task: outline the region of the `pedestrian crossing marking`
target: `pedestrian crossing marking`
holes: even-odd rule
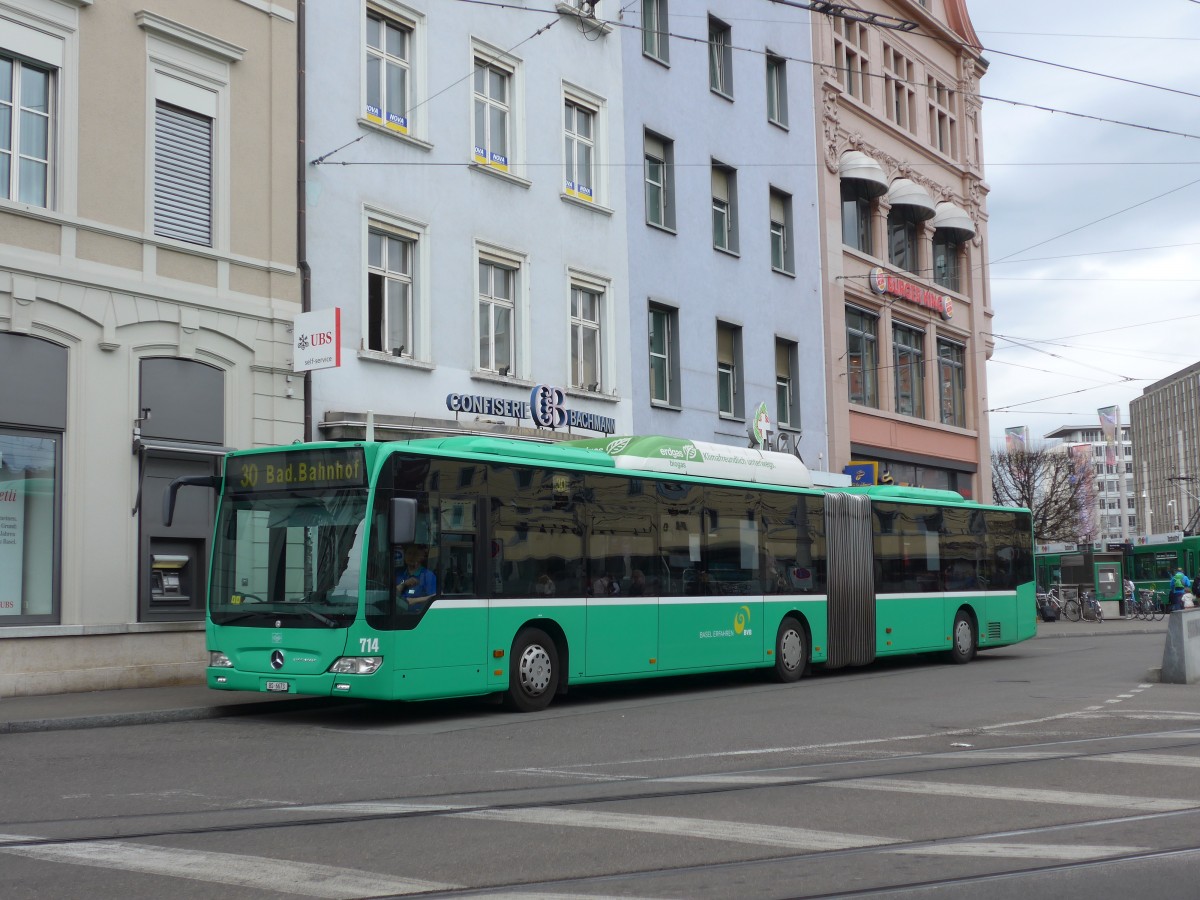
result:
[[[399,877],[348,868],[231,853],[159,847],[131,842],[107,840],[59,843],[35,843],[43,839],[0,834],[0,852],[48,862],[80,865],[192,880],[311,897],[341,900],[366,896],[413,894],[424,892],[458,889],[457,885]]]
[[[974,799],[1003,800],[1155,812],[1179,811],[1197,808],[1197,804],[1189,801],[1110,794],[1099,794],[1046,789],[1018,788],[972,784],[939,783],[914,780],[881,778],[877,779],[857,779],[825,783],[822,787],[958,797],[968,797]]]

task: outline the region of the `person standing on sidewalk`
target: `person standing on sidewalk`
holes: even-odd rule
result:
[[[1183,597],[1184,593],[1190,590],[1192,583],[1191,579],[1184,574],[1181,567],[1177,567],[1170,584],[1170,611],[1174,612],[1184,608],[1183,601]]]

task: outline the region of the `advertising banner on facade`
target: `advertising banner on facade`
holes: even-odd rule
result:
[[[336,307],[299,314],[294,320],[293,333],[293,370],[297,372],[341,366],[341,342],[340,309]]]
[[[1102,434],[1105,442],[1105,457],[1106,465],[1115,465],[1117,461],[1117,443],[1120,426],[1120,406],[1110,406],[1098,409]]]
[[[24,517],[25,499],[22,479],[6,479],[4,473],[0,471],[0,615],[19,615],[22,609],[21,596],[23,580],[24,536],[25,528]]]
[[[1027,450],[1028,445],[1028,426],[1006,427],[1005,432],[1006,450],[1009,454]]]

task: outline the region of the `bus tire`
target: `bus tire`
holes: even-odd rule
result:
[[[808,662],[807,642],[804,628],[798,620],[791,616],[787,616],[780,622],[775,643],[775,654],[774,677],[779,683],[792,683],[798,681],[805,673]]]
[[[964,664],[970,662],[976,654],[976,632],[973,618],[966,610],[960,609],[955,616],[952,633],[952,645],[949,655],[950,661],[956,664]]]
[[[533,712],[545,709],[553,699],[557,690],[559,677],[559,665],[557,647],[549,636],[539,629],[528,628],[521,631],[515,639],[511,649],[509,687],[504,698],[506,708],[522,712]]]

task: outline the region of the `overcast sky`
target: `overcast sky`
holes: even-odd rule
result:
[[[984,99],[984,152],[996,351],[987,368],[992,447],[1003,443],[1005,427],[1027,425],[1033,444],[1061,425],[1098,424],[1096,408],[1119,404],[1123,423],[1129,423],[1128,403],[1148,385],[1200,359],[1200,228],[1200,3],[1195,0],[1145,0],[1137,5],[1107,0],[967,0],[970,14],[991,65],[979,88]],[[1001,101],[1010,101],[1062,110],[1055,113]],[[1126,123],[1079,118],[1072,113]]]

